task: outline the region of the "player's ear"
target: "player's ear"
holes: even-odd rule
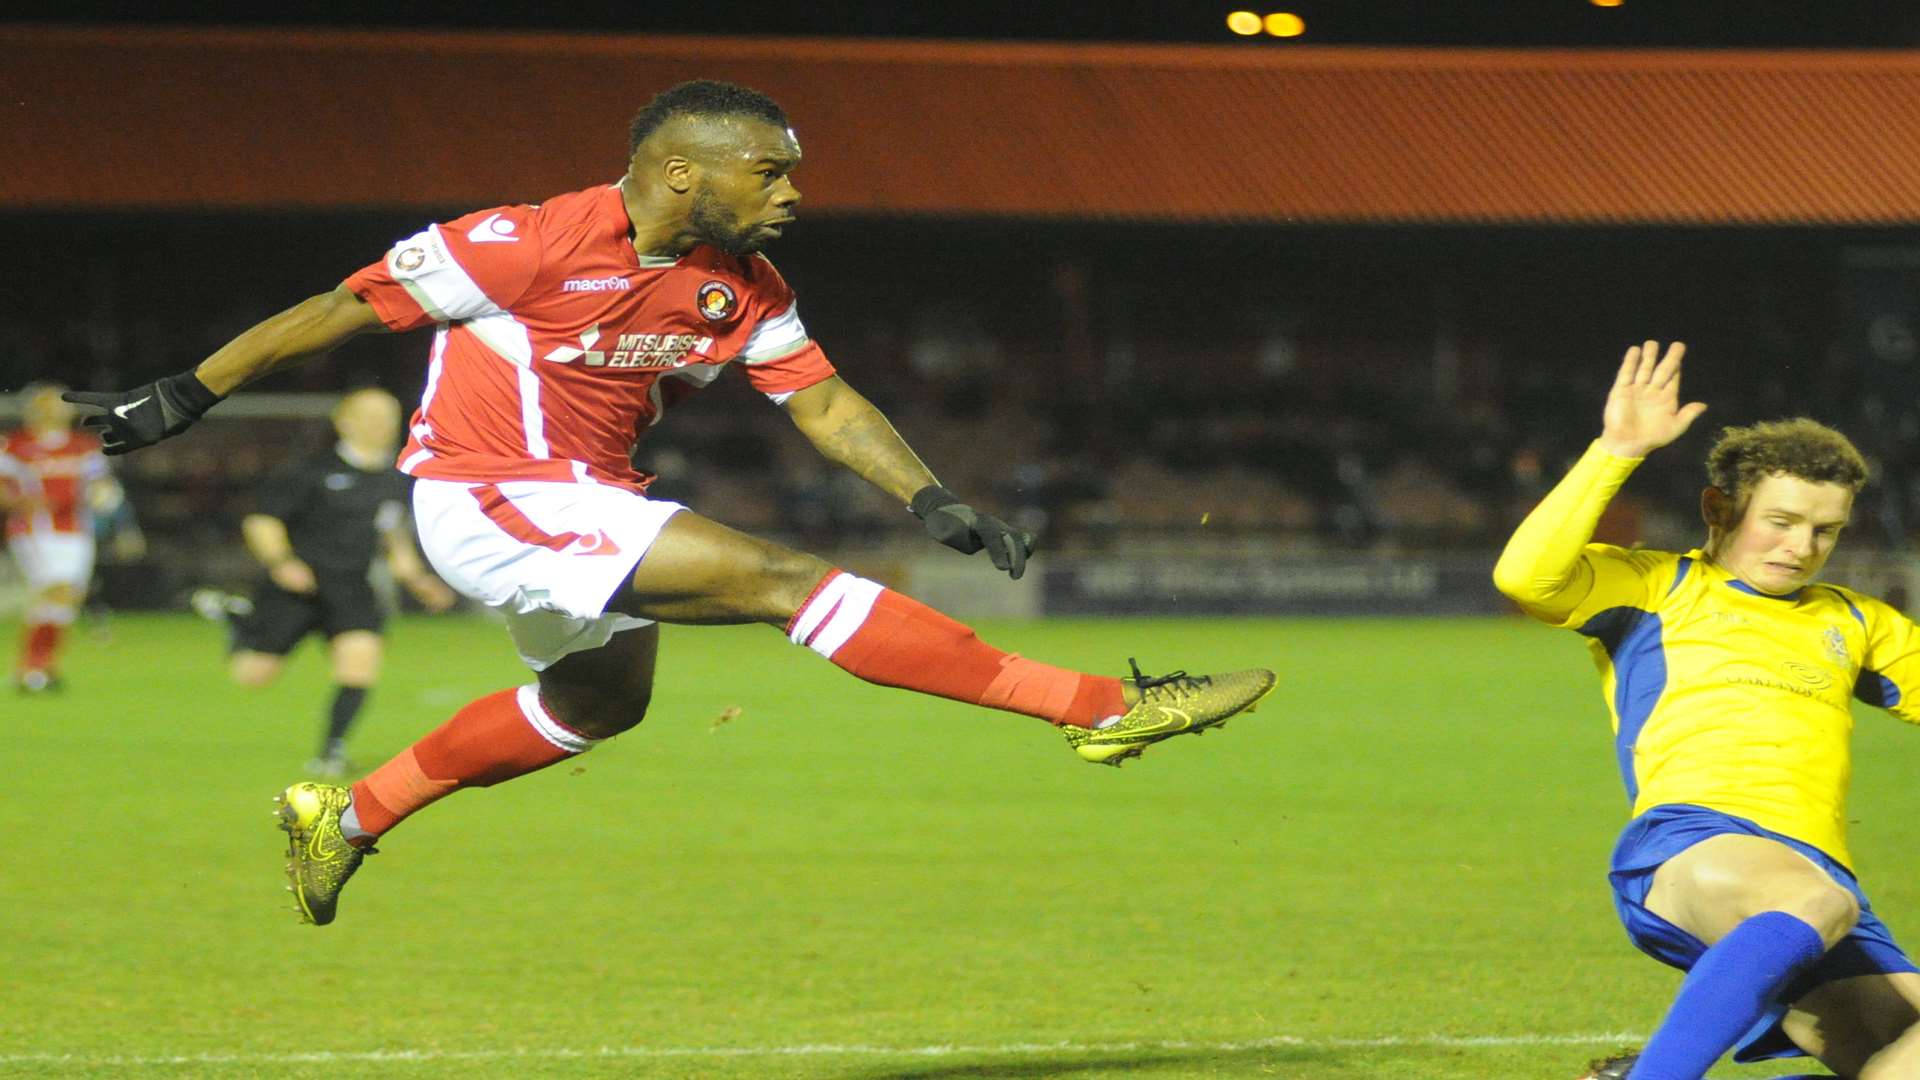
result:
[[[1710,530],[1727,530],[1732,528],[1732,503],[1725,493],[1716,487],[1708,486],[1701,493],[1701,509],[1702,519]]]
[[[664,184],[676,194],[685,194],[692,190],[696,179],[695,174],[696,166],[689,158],[679,155],[671,155],[661,160],[658,167]]]

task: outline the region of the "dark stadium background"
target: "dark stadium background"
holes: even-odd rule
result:
[[[225,681],[221,630],[184,610],[190,588],[251,581],[237,526],[261,477],[287,453],[328,439],[324,411],[342,389],[370,383],[418,397],[426,338],[371,338],[227,401],[191,433],[117,462],[150,543],[145,558],[103,563],[95,608],[68,639],[64,694],[0,699],[0,1077],[840,1080],[1566,1077],[1657,1025],[1678,979],[1622,940],[1603,878],[1625,807],[1593,666],[1578,639],[1510,616],[1487,576],[1505,533],[1593,434],[1613,364],[1639,336],[1687,339],[1687,392],[1713,405],[1697,431],[1639,471],[1601,526],[1609,540],[1692,545],[1699,456],[1715,425],[1806,411],[1854,433],[1878,468],[1828,577],[1901,601],[1913,595],[1920,457],[1920,3],[1313,0],[1225,3],[617,2],[554,4],[24,3],[0,20],[0,424],[29,380],[118,388],[184,368],[257,319],[335,282],[429,220],[613,179],[624,118],[665,81],[631,55],[713,57],[744,83],[778,76],[808,153],[801,219],[772,251],[826,350],[957,490],[1041,530],[1041,553],[1020,583],[929,543],[909,516],[819,463],[778,413],[730,378],[668,417],[640,454],[666,493],[728,523],[806,546],[967,619],[989,641],[1083,671],[1278,668],[1282,682],[1258,714],[1119,770],[1085,768],[1047,727],[857,683],[764,627],[668,628],[649,721],[576,765],[455,798],[383,842],[332,928],[295,925],[267,800],[295,775],[328,692],[324,652],[304,646],[267,692]],[[528,677],[491,620],[411,614],[393,621],[388,665],[350,748],[363,764],[396,754],[465,701]],[[448,178],[416,158],[489,152],[521,127],[466,123],[427,144],[388,142],[408,67],[473,53],[557,85],[528,123],[555,154]],[[1910,944],[1920,909],[1920,806],[1909,726],[1860,710],[1850,827],[1877,908]],[[966,70],[1014,55],[1080,110],[1062,117]],[[1074,169],[995,170],[980,151],[1044,128],[1046,150]],[[1233,36],[1224,19],[1233,8],[1300,15],[1302,37]],[[963,77],[867,81],[863,48]],[[944,138],[930,151],[888,106],[874,86],[907,93]],[[1225,117],[1231,138],[1170,162],[1152,152]],[[0,555],[0,642],[13,642],[19,583]],[[1166,70],[1246,80],[1196,100]],[[1132,137],[1129,156],[1099,158],[1073,141],[1084,138]],[[1715,1080],[1762,1080],[1787,1066],[1721,1067]],[[555,66],[573,52],[612,59],[606,72]],[[808,49],[855,60],[781,67]],[[411,167],[431,189],[378,182]]]
[[[1863,504],[1850,550],[1900,552],[1913,525],[1920,437],[1905,360],[1869,355],[1869,328],[1920,312],[1912,221],[1895,216],[1686,220],[1180,220],[1150,201],[1097,214],[803,207],[803,220],[771,253],[798,288],[809,326],[853,381],[887,408],[945,479],[1041,529],[1058,571],[1023,592],[1018,611],[1097,609],[1068,557],[1126,559],[1169,551],[1226,568],[1195,608],[1228,602],[1240,560],[1430,558],[1431,593],[1413,607],[1478,610],[1480,567],[1544,481],[1591,433],[1594,394],[1618,349],[1638,334],[1692,342],[1692,390],[1713,404],[1712,423],[1807,411],[1853,428],[1885,472]],[[742,33],[770,39],[1210,47],[1238,56],[1313,55],[1315,49],[1544,49],[1599,55],[1894,56],[1920,42],[1916,5],[1872,3],[1377,4],[1324,1],[1250,6],[1299,13],[1308,31],[1292,41],[1227,32],[1224,3],[1076,5],[773,4],[407,5],[90,5],[17,9],[0,29],[182,32],[552,34],[584,43],[668,34],[693,43]],[[43,378],[116,387],[182,368],[252,321],[336,280],[421,224],[483,203],[409,198],[409,206],[236,204],[211,190],[200,207],[171,194],[160,206],[8,201],[0,190],[0,219],[19,257],[0,264],[0,392]],[[659,488],[735,523],[820,549],[862,551],[907,575],[924,560],[902,515],[816,463],[775,412],[725,383],[654,431],[640,461],[664,475]],[[232,586],[251,571],[234,529],[250,487],[291,444],[326,438],[320,422],[249,421],[227,408],[223,424],[122,464],[152,550],[145,564],[106,568],[123,605],[171,605],[201,577]],[[424,374],[420,339],[358,341],[330,361],[272,379],[260,391],[321,394],[374,382],[412,400]],[[1685,544],[1694,472],[1678,465],[1638,479],[1609,535]],[[1406,598],[1370,585],[1347,597],[1300,597],[1298,581],[1252,608],[1395,609]],[[798,177],[805,191],[832,162],[820,145],[861,139],[800,112],[795,121],[817,157]],[[134,100],[101,168],[137,176],[143,132]],[[528,199],[605,177],[576,170],[537,191],[502,182],[498,198]],[[1286,170],[1284,127],[1279,150],[1252,168]],[[1142,610],[1175,600],[1147,586]],[[1743,176],[1763,197],[1777,177]]]
[[[1419,3],[1382,0],[1307,0],[1265,5],[1188,0],[1126,0],[1098,5],[1021,3],[1014,0],[957,4],[923,4],[886,0],[850,0],[829,4],[744,0],[723,4],[606,1],[564,4],[338,3],[252,4],[222,1],[189,5],[32,3],[11,6],[7,21],[195,26],[219,25],[552,30],[718,34],[775,34],[995,40],[1110,41],[1207,43],[1233,39],[1222,22],[1229,10],[1290,11],[1303,16],[1309,32],[1298,44],[1745,48],[1900,48],[1920,43],[1920,12],[1909,4],[1871,0],[1697,0],[1685,3],[1631,0],[1616,7],[1599,7],[1581,0],[1470,0],[1458,3]],[[1247,47],[1271,47],[1271,40],[1246,40]]]

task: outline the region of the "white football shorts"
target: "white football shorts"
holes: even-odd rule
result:
[[[608,612],[605,607],[655,541],[669,518],[686,507],[608,485],[539,481],[470,482],[419,479],[413,489],[414,514],[423,551],[438,574],[457,591],[503,613],[520,658],[534,671],[544,670],[568,654],[602,647],[614,633],[651,624],[652,620]]]
[[[30,589],[41,589],[53,585],[65,584],[84,588],[90,581],[94,567],[96,546],[91,534],[31,532],[8,538],[8,550]]]

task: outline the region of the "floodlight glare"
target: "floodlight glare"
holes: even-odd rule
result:
[[[1251,11],[1233,11],[1228,15],[1226,20],[1228,28],[1235,34],[1243,36],[1251,36],[1260,33],[1262,26],[1262,21],[1259,15]]]
[[[1286,12],[1269,13],[1264,20],[1264,27],[1267,34],[1278,37],[1296,37],[1304,33],[1305,27],[1304,20],[1297,14]]]

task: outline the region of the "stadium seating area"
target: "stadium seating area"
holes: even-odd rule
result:
[[[1596,426],[1591,406],[1621,347],[1639,333],[1690,340],[1689,391],[1713,403],[1707,426],[1803,410],[1850,428],[1897,481],[1863,503],[1857,535],[1870,545],[1904,540],[1917,427],[1904,394],[1867,372],[1846,345],[1850,301],[1832,299],[1848,235],[1484,234],[1472,253],[1425,232],[1381,230],[1289,234],[1285,252],[1262,230],[831,220],[812,223],[775,255],[800,294],[807,323],[856,386],[876,401],[949,485],[1046,532],[1054,550],[1156,544],[1393,550],[1491,547]],[[0,388],[52,374],[74,384],[116,387],[184,368],[254,320],[351,269],[429,213],[327,217],[161,217],[131,242],[111,215],[21,219],[22,229],[94,247],[100,256],[48,272],[0,271]],[[820,548],[881,543],[914,524],[865,486],[828,468],[739,380],[724,380],[654,430],[638,461],[662,476],[657,490],[732,523]],[[290,448],[329,437],[319,420],[222,420],[125,463],[127,483],[158,557],[231,548],[249,488]],[[326,392],[372,382],[413,400],[423,379],[422,339],[362,338],[328,361],[274,377],[263,390]],[[1649,472],[1622,505],[1659,539],[1691,531],[1686,509],[1699,479],[1691,467]],[[1671,264],[1658,287],[1625,265],[1629,251]],[[155,281],[151,267],[170,264],[181,272]]]

